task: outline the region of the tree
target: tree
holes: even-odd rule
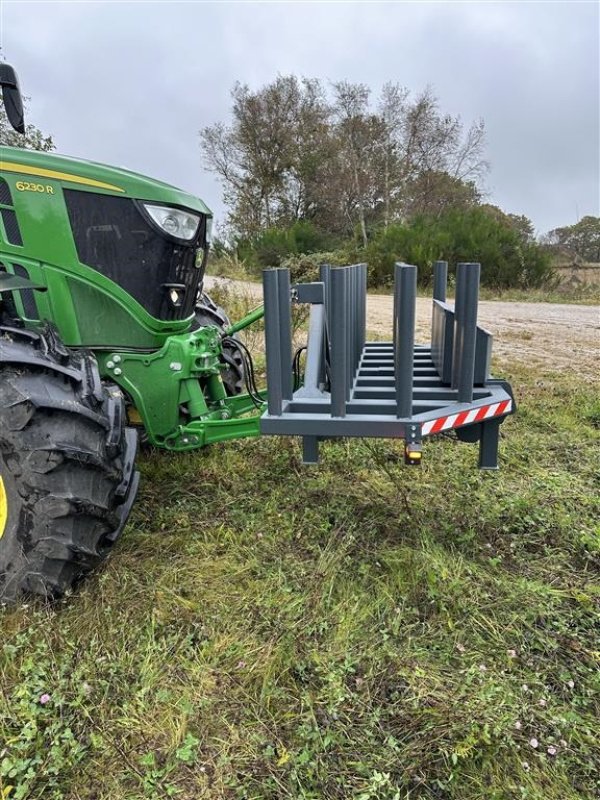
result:
[[[481,200],[481,194],[473,181],[464,181],[443,171],[427,170],[419,174],[414,178],[407,182],[404,188],[402,203],[405,217],[409,219],[419,215],[426,215],[439,216],[445,211],[452,208],[462,210],[473,207],[479,204]]]
[[[596,263],[600,262],[600,217],[587,215],[574,225],[567,226],[554,229],[547,235],[546,240],[551,244],[567,247],[585,261]]]
[[[374,108],[367,85],[342,81],[331,84],[328,94],[319,80],[301,80],[293,76],[282,76],[256,91],[237,83],[232,92],[232,123],[217,123],[203,129],[199,137],[205,166],[220,177],[229,211],[229,223],[235,235],[250,239],[266,229],[285,227],[306,219],[334,236],[358,234],[363,247],[367,245],[372,230],[425,213],[439,214],[448,207],[470,208],[481,200],[477,183],[487,168],[483,153],[486,132],[479,121],[466,130],[460,118],[440,113],[437,100],[429,88],[414,97],[400,84],[386,83]]]
[[[253,93],[246,85],[236,84],[232,91],[232,123],[229,127],[220,123],[204,128],[200,134],[201,148],[206,167],[218,175],[224,188],[224,199],[230,210],[230,223],[238,235],[251,236],[266,228],[314,216],[318,206],[317,188],[322,181],[322,171],[331,153],[328,147],[329,132],[329,109],[322,96],[322,89],[319,81],[299,80],[294,76],[279,76],[274,82]]]
[[[397,202],[399,185],[398,174],[398,167],[401,162],[400,155],[399,136],[407,110],[408,90],[396,84],[389,82],[383,85],[378,107],[378,112],[382,121],[382,134],[380,142],[380,155],[381,163],[383,203],[383,225],[386,229],[392,219],[392,208]]]
[[[427,213],[429,208],[439,210],[455,199],[461,204],[479,202],[480,196],[476,184],[489,167],[483,156],[485,141],[485,129],[482,121],[474,123],[465,133],[461,118],[440,114],[436,97],[427,89],[411,100],[409,91],[396,84],[387,84],[383,87],[379,108],[386,127],[384,155],[384,207],[388,210],[384,215],[384,226],[392,219],[407,219],[419,213]],[[440,191],[440,202],[435,202],[435,194]]]
[[[338,157],[337,161],[345,203],[344,213],[351,223],[355,215],[359,225],[362,242],[365,248],[368,242],[367,227],[367,212],[375,208],[381,194],[377,162],[386,133],[384,119],[369,112],[369,99],[370,91],[366,85],[338,82],[333,85],[334,96],[333,107],[337,138],[339,142]]]
[[[20,134],[13,130],[6,117],[3,104],[0,99],[0,141],[3,145],[47,152],[55,149],[55,145],[51,136],[46,136],[37,128],[31,124],[26,125],[25,134]]]
[[[529,218],[524,215],[518,215],[510,213],[506,213],[496,205],[490,204],[483,204],[482,209],[490,216],[505,227],[516,233],[522,244],[533,244],[535,241],[535,232],[533,224]]]
[[[535,230],[532,221],[527,216],[508,213],[506,216],[508,223],[513,230],[518,234],[522,242],[530,244],[535,241]]]

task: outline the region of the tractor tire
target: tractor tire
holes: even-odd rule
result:
[[[42,335],[0,326],[0,603],[13,603],[29,593],[54,598],[61,596],[103,561],[122,532],[136,494],[139,476],[134,470],[137,441],[135,430],[124,427],[125,407],[119,387],[101,383],[95,358],[91,354],[68,351],[50,328]]]
[[[224,366],[222,373],[222,379],[228,396],[234,396],[244,392],[245,382],[243,364],[239,351],[233,346],[225,342],[223,346],[222,362]],[[211,325],[217,327],[221,333],[224,333],[230,324],[230,320],[224,309],[213,302],[209,295],[203,292],[199,297],[196,307],[194,329]]]

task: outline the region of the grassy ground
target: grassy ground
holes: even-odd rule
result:
[[[553,287],[534,289],[508,289],[500,291],[484,288],[481,292],[481,300],[494,300],[524,302],[543,302],[563,304],[571,304],[594,305],[600,303],[600,286],[589,284],[560,284]]]
[[[295,441],[264,438],[228,444],[184,457],[152,452],[141,457],[142,489],[130,524],[107,567],[73,596],[50,608],[41,604],[2,612],[0,658],[0,798],[15,800],[265,799],[442,800],[592,800],[600,795],[600,475],[600,403],[597,383],[549,372],[536,374],[508,365],[521,408],[502,428],[500,473],[478,473],[476,447],[448,439],[426,442],[423,468],[405,469],[398,444],[385,441],[326,444],[319,468],[302,467]]]

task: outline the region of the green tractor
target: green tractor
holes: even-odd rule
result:
[[[243,393],[245,352],[226,316],[202,290],[212,222],[211,212],[202,201],[169,185],[123,170],[65,157],[2,146],[0,158],[0,600],[11,601],[24,592],[60,596],[107,555],[121,533],[135,497],[139,477],[134,468],[139,430],[151,445],[183,452],[220,440],[257,434],[261,395]],[[11,67],[2,63],[0,76],[6,113],[16,131],[24,132],[23,109],[16,75]]]

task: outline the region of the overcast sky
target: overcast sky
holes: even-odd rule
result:
[[[229,117],[230,89],[236,80],[257,88],[274,78],[278,73],[367,83],[376,93],[385,81],[396,81],[417,92],[431,84],[445,112],[462,117],[466,124],[482,116],[486,124],[490,173],[486,181],[490,200],[508,211],[529,216],[540,233],[588,214],[600,215],[599,2],[367,2],[123,2],[46,2],[0,0],[0,40],[5,60],[17,68],[24,93],[30,96],[28,120],[54,136],[58,152],[123,166],[159,178],[196,193],[222,218],[224,213],[219,183],[202,169],[198,141],[199,128]]]

